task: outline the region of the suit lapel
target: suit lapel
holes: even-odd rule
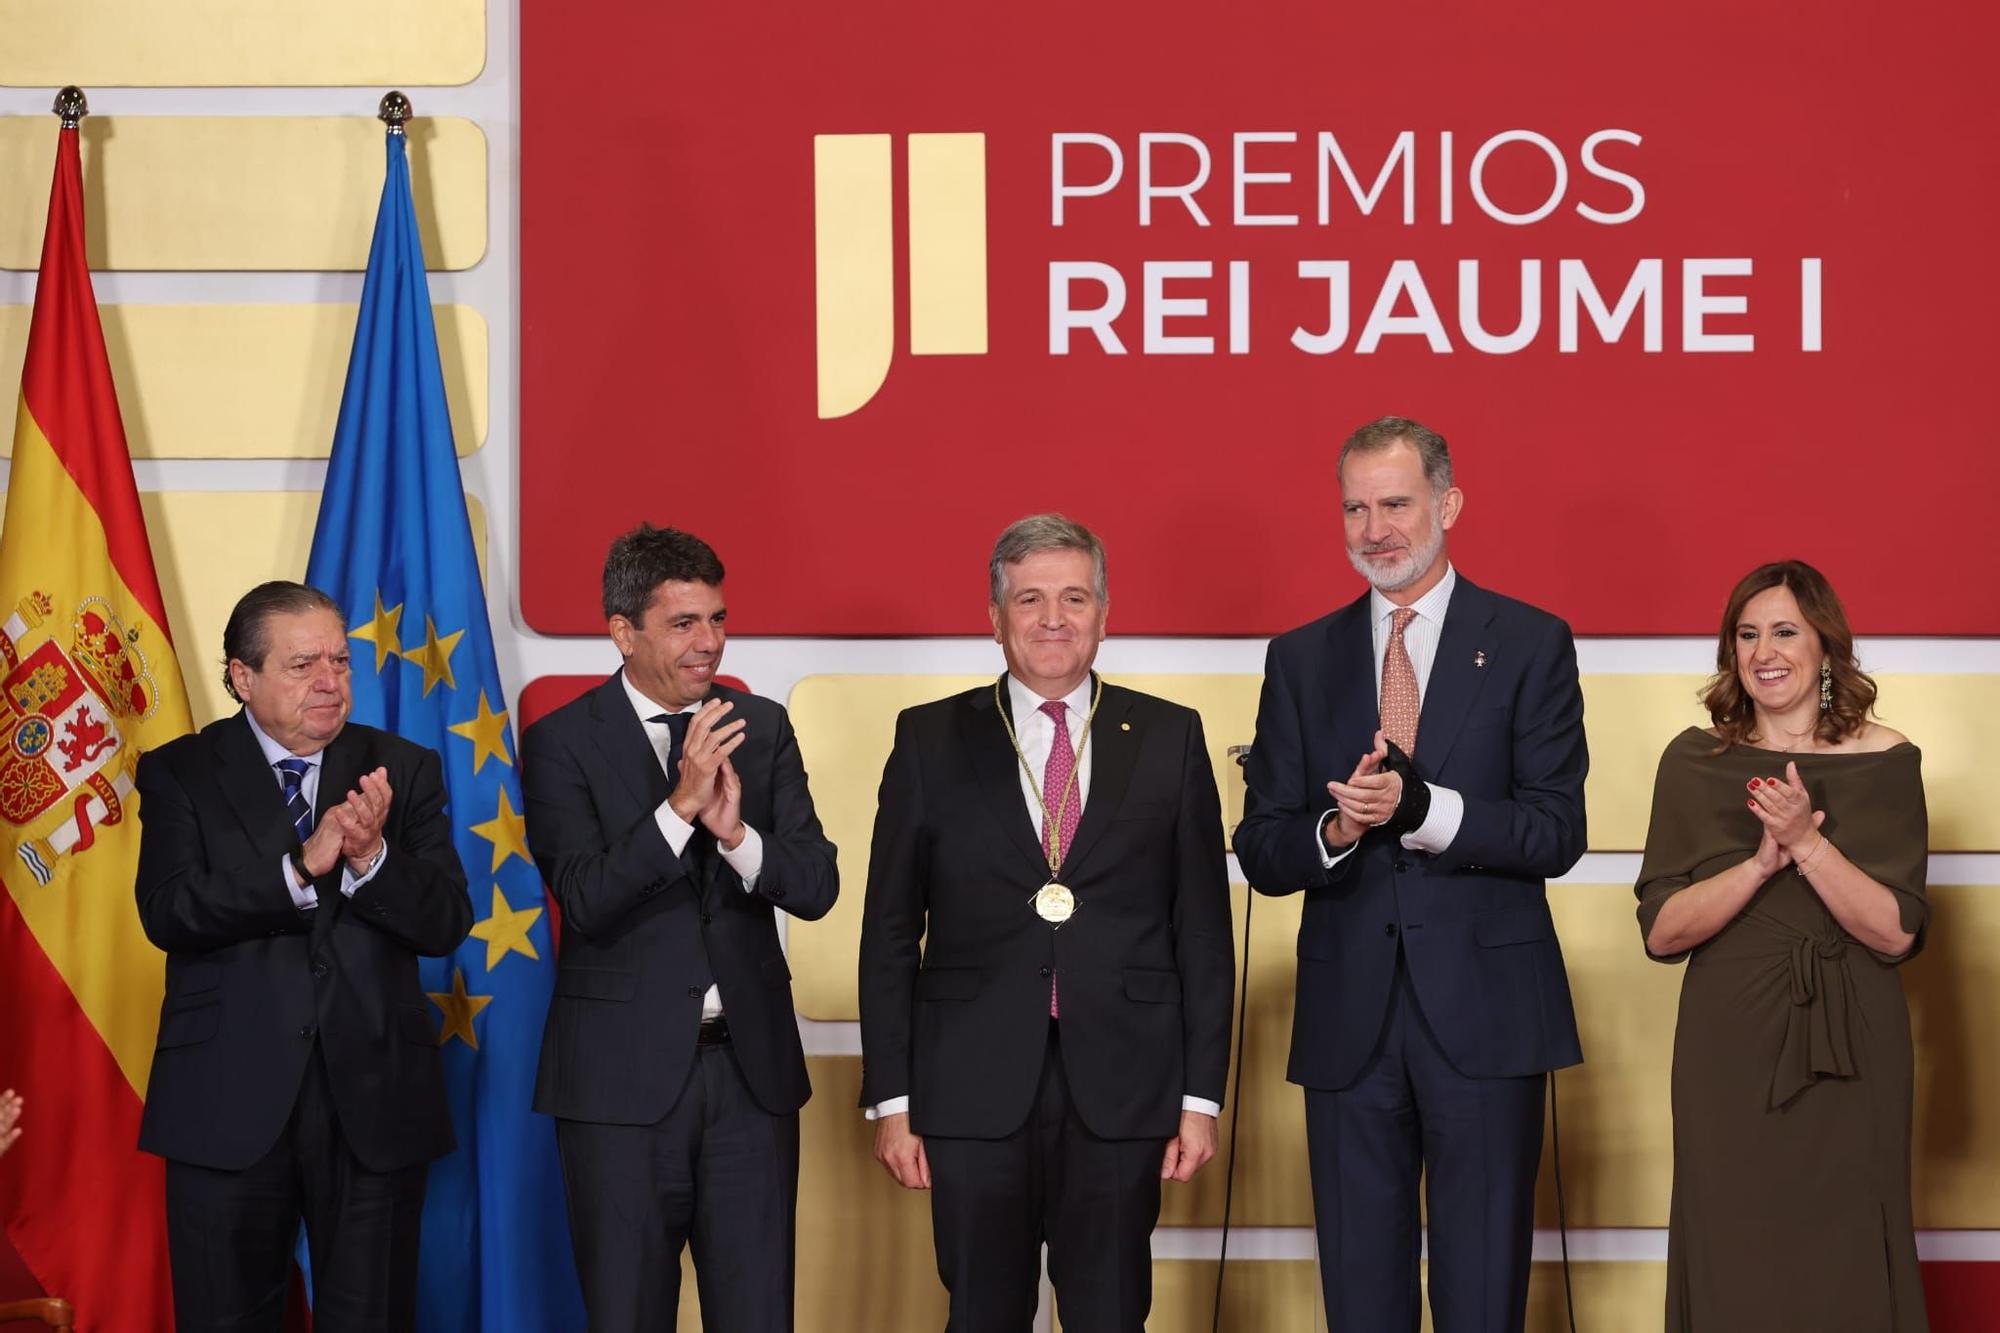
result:
[[[1089,745],[1090,787],[1073,845],[1065,855],[1062,868],[1064,875],[1074,875],[1091,849],[1116,816],[1132,778],[1140,743],[1139,735],[1126,725],[1133,706],[1133,694],[1117,687],[1106,687],[1104,699],[1091,726]]]
[[[960,712],[960,733],[980,796],[980,803],[1006,840],[1022,854],[1037,885],[1048,879],[1047,859],[1036,838],[1020,785],[1020,762],[1001,717],[996,712],[995,692],[999,692],[1004,705],[1004,676],[996,690],[975,691]]]
[[[612,770],[626,784],[636,802],[645,810],[655,810],[671,793],[665,771],[625,691],[621,669],[591,693],[591,708],[598,747]]]
[[[1362,755],[1373,747],[1373,737],[1380,724],[1380,708],[1376,690],[1372,626],[1369,613],[1369,597],[1365,594],[1335,615],[1328,624],[1324,659],[1327,669],[1325,685],[1338,748],[1332,759],[1339,780],[1345,781]]]
[[[1433,777],[1441,772],[1465,719],[1490,673],[1487,665],[1499,648],[1490,631],[1494,608],[1490,597],[1460,575],[1445,613],[1444,625],[1421,704],[1417,737],[1417,755],[1420,771]]]
[[[220,727],[215,747],[218,763],[217,780],[230,806],[236,814],[260,860],[274,860],[288,850],[293,840],[290,819],[276,772],[267,762],[246,718],[241,712]]]

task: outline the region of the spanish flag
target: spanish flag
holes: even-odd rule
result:
[[[0,1165],[0,1225],[47,1293],[72,1300],[84,1330],[169,1330],[173,1321],[165,1234],[162,1163],[135,1149],[162,993],[164,956],[142,935],[132,893],[140,839],[133,776],[140,752],[190,730],[190,711],[147,538],[87,265],[77,114],[67,114],[60,132],[47,226],[25,357],[0,551],[0,993],[0,1088],[11,1084],[24,1095],[23,1137]]]

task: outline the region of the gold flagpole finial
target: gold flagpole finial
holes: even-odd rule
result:
[[[410,101],[402,92],[392,90],[383,96],[378,106],[378,116],[387,126],[387,133],[391,135],[404,135],[407,121],[414,115]]]
[[[78,127],[83,117],[89,114],[87,98],[82,89],[73,85],[62,88],[56,96],[52,110],[60,119],[62,129],[73,129]]]

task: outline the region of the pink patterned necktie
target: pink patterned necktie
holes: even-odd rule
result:
[[[1082,789],[1070,790],[1076,759],[1066,723],[1066,706],[1063,701],[1051,700],[1041,704],[1041,711],[1050,717],[1054,727],[1054,735],[1042,782],[1042,793],[1045,807],[1043,845],[1046,854],[1053,856],[1056,850],[1049,835],[1059,829],[1061,852],[1066,860],[1080,822]],[[1056,982],[1052,976],[1050,1002],[1050,1017],[1059,1017]],[[1048,816],[1058,805],[1062,806],[1059,824],[1052,823]],[[1065,791],[1069,798],[1064,802]]]
[[[1395,609],[1391,632],[1385,651],[1382,670],[1380,702],[1381,727],[1388,737],[1408,755],[1414,754],[1420,709],[1420,696],[1415,671],[1405,643],[1406,629],[1417,613],[1412,608]]]

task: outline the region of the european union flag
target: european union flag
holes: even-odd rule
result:
[[[553,986],[554,958],[541,881],[527,852],[516,759],[448,413],[403,133],[393,128],[387,143],[387,171],[306,579],[342,603],[353,642],[354,719],[401,735],[441,753],[458,849],[467,872],[477,924],[454,957],[421,960],[425,988],[440,1014],[440,1043],[459,1149],[430,1168],[423,1220],[418,1326],[428,1333],[545,1333],[586,1327],[568,1236],[553,1122],[530,1111],[540,1036]]]

